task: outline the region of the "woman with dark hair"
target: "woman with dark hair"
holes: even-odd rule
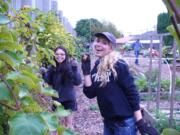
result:
[[[46,82],[50,85],[51,85],[53,89],[54,89],[58,92],[59,96],[58,98],[53,97],[53,100],[60,102],[64,108],[68,110],[75,111],[77,110],[76,95],[74,88],[74,85],[78,85],[81,84],[81,76],[78,70],[77,64],[73,63],[70,62],[68,56],[67,50],[63,47],[62,46],[58,46],[54,51],[56,66],[50,66],[47,71],[47,72],[44,73],[43,77],[45,81]],[[65,126],[70,127],[68,128],[73,128],[72,121],[73,123],[73,118],[71,114],[70,116],[66,117],[65,118]],[[53,112],[56,108],[54,105],[52,108]]]

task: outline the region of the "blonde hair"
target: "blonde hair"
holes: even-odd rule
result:
[[[100,62],[97,68],[97,73],[95,77],[95,81],[99,81],[101,82],[100,87],[105,86],[109,80],[109,78],[110,74],[108,73],[112,73],[115,80],[116,76],[117,78],[117,73],[114,67],[115,63],[120,59],[122,58],[120,54],[118,52],[112,51],[112,52],[100,59]]]

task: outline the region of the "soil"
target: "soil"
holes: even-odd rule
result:
[[[94,99],[89,99],[86,97],[85,96],[82,91],[82,87],[78,88],[77,86],[77,95],[78,109],[74,114],[74,130],[80,134],[81,135],[102,135],[103,126],[102,119],[102,118],[97,107],[96,108],[97,104],[95,97]],[[91,109],[91,106],[95,106],[95,108],[93,109]]]

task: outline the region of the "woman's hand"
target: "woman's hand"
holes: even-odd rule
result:
[[[159,135],[157,131],[154,127],[150,126],[148,126],[148,124],[143,121],[145,120],[141,119],[140,120],[136,122],[136,125],[138,129],[141,134],[142,135],[148,134],[149,135]]]
[[[89,75],[91,70],[91,64],[90,55],[88,54],[83,54],[81,60],[82,64],[81,68],[82,66],[83,75]]]
[[[72,69],[73,71],[77,71],[78,67],[78,63],[76,59],[72,59],[71,61]]]
[[[48,70],[44,67],[40,67],[39,72],[40,74],[44,75],[47,71]]]

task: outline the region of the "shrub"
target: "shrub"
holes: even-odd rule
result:
[[[145,76],[141,76],[135,80],[135,84],[136,84],[140,92],[141,91],[147,91],[147,80]]]
[[[176,89],[180,89],[180,77],[177,77],[176,80]]]
[[[168,80],[161,80],[161,90],[165,91],[169,91],[170,83],[170,81]]]

